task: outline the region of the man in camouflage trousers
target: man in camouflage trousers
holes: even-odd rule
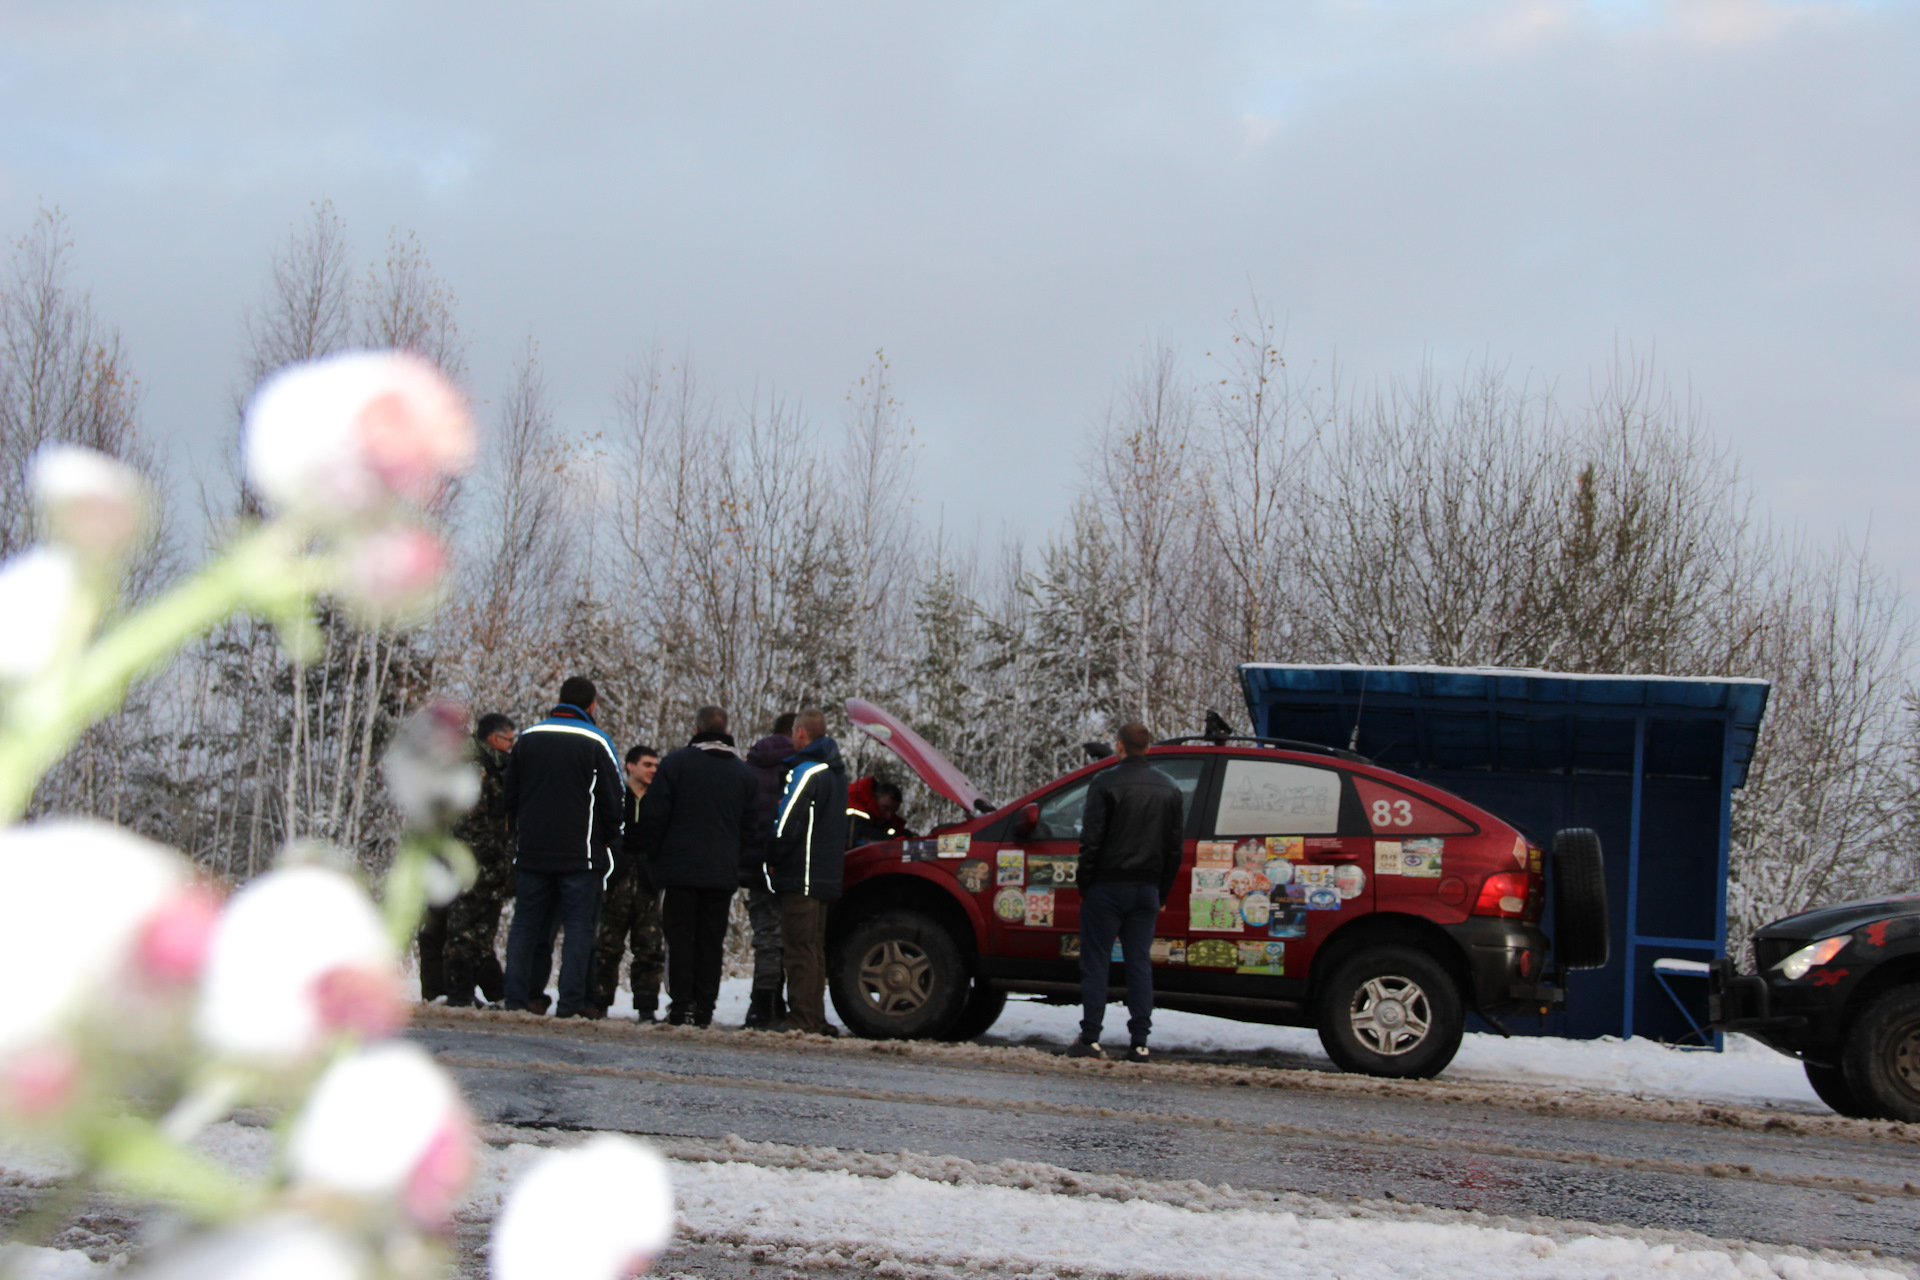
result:
[[[482,715],[475,731],[475,752],[483,774],[480,800],[452,832],[471,847],[479,869],[474,885],[456,898],[448,909],[444,958],[448,1005],[472,1007],[477,986],[487,1001],[497,1002],[504,996],[504,978],[495,946],[503,904],[513,894],[515,846],[500,787],[516,734],[515,722],[501,713]]]
[[[604,894],[593,959],[589,1016],[604,1017],[615,999],[621,958],[630,942],[632,953],[630,976],[637,1021],[645,1025],[656,1021],[657,1002],[664,976],[665,958],[659,891],[654,887],[644,859],[639,856],[636,829],[639,807],[659,765],[658,752],[650,746],[638,745],[627,751],[624,766],[629,789],[623,819],[621,848]]]

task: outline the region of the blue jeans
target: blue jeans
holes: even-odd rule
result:
[[[593,947],[595,942],[603,876],[592,871],[549,873],[521,870],[517,873],[515,911],[507,946],[504,1003],[508,1009],[526,1009],[537,979],[543,977],[549,966],[555,928],[564,931],[556,1015],[576,1014],[587,1006]]]
[[[1150,1032],[1153,1003],[1151,952],[1155,922],[1161,906],[1158,887],[1148,883],[1095,883],[1083,892],[1080,910],[1080,963],[1083,1006],[1082,1039],[1093,1044],[1100,1038],[1107,1003],[1112,948],[1117,936],[1122,946],[1129,1034],[1132,1045],[1145,1045]]]

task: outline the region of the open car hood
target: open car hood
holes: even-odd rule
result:
[[[969,816],[992,811],[994,806],[944,755],[897,718],[879,707],[860,699],[849,699],[846,704],[847,715],[860,730],[898,756],[935,792],[961,806]]]

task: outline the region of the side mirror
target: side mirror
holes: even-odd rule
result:
[[[1021,808],[1014,822],[1013,834],[1016,839],[1025,839],[1035,831],[1039,824],[1039,805],[1030,803]]]

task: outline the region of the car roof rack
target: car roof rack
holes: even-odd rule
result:
[[[1171,738],[1154,742],[1153,746],[1174,746],[1201,743],[1218,746],[1230,743],[1243,743],[1327,755],[1356,763],[1374,764],[1371,759],[1356,752],[1323,744],[1301,740],[1260,737],[1248,735],[1206,735],[1202,734]]]

